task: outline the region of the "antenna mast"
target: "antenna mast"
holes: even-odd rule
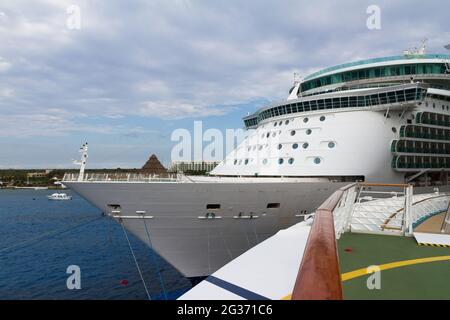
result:
[[[80,169],[78,178],[77,182],[78,180],[80,182],[84,180],[84,174],[88,156],[88,143],[86,142],[87,143],[83,144],[79,151],[81,154],[81,160],[79,161],[74,161],[73,163],[77,165],[80,165]]]

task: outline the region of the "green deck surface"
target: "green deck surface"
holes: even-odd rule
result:
[[[446,260],[412,265],[381,271],[381,289],[368,290],[367,285],[367,280],[370,274],[348,280],[343,282],[344,298],[349,299],[450,299],[450,260]],[[450,248],[428,247],[418,246],[414,238],[391,236],[346,233],[338,242],[341,274],[374,265],[379,265],[394,262],[427,257],[450,256]],[[346,252],[346,249],[351,249],[351,252]]]

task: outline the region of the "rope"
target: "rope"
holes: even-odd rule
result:
[[[160,271],[160,267],[155,256],[155,252],[154,252],[152,244],[149,233],[145,219],[146,218],[143,218],[144,222],[144,224],[148,239],[151,251],[151,256],[154,263],[156,267],[160,283],[161,287],[162,288],[165,300],[167,300],[167,295],[163,279]]]
[[[103,216],[102,216],[94,218],[88,221],[83,222],[65,229],[63,229],[53,232],[49,232],[33,238],[20,242],[11,246],[0,249],[0,253],[19,247],[22,247],[19,249],[23,249],[29,246],[34,244],[35,241],[40,240],[47,240],[55,236],[60,235],[73,230],[77,228],[98,220],[103,218]],[[49,237],[46,239],[44,238]]]
[[[141,279],[145,290],[148,297],[148,300],[151,300],[151,297],[148,290],[144,279],[138,263],[135,255],[133,250],[129,239],[127,233],[125,229],[122,221],[120,221],[120,224],[121,226],[129,246],[131,254],[132,254],[135,264]]]

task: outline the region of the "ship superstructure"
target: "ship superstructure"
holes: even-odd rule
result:
[[[428,191],[434,187],[447,188],[450,164],[450,56],[441,54],[425,54],[424,50],[403,55],[352,62],[324,69],[295,82],[289,93],[288,100],[267,106],[244,118],[244,123],[250,135],[214,169],[209,176],[201,177],[172,176],[168,178],[127,175],[117,176],[84,175],[81,180],[77,175],[65,175],[64,183],[119,222],[145,242],[187,277],[207,276],[279,230],[293,225],[313,210],[336,189],[350,181],[412,182],[416,184],[415,192]]]

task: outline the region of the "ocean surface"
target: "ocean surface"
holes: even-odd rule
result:
[[[53,192],[50,190],[0,190],[0,299],[148,299],[121,226],[107,217],[101,217],[100,211],[69,190],[65,192],[73,196],[72,201],[50,201],[45,197]],[[191,283],[157,255],[155,259],[154,253],[134,236],[128,233],[134,251],[152,299],[175,299],[191,287]],[[70,265],[79,265],[81,272],[81,289],[68,290],[66,283],[70,274],[65,272]]]

